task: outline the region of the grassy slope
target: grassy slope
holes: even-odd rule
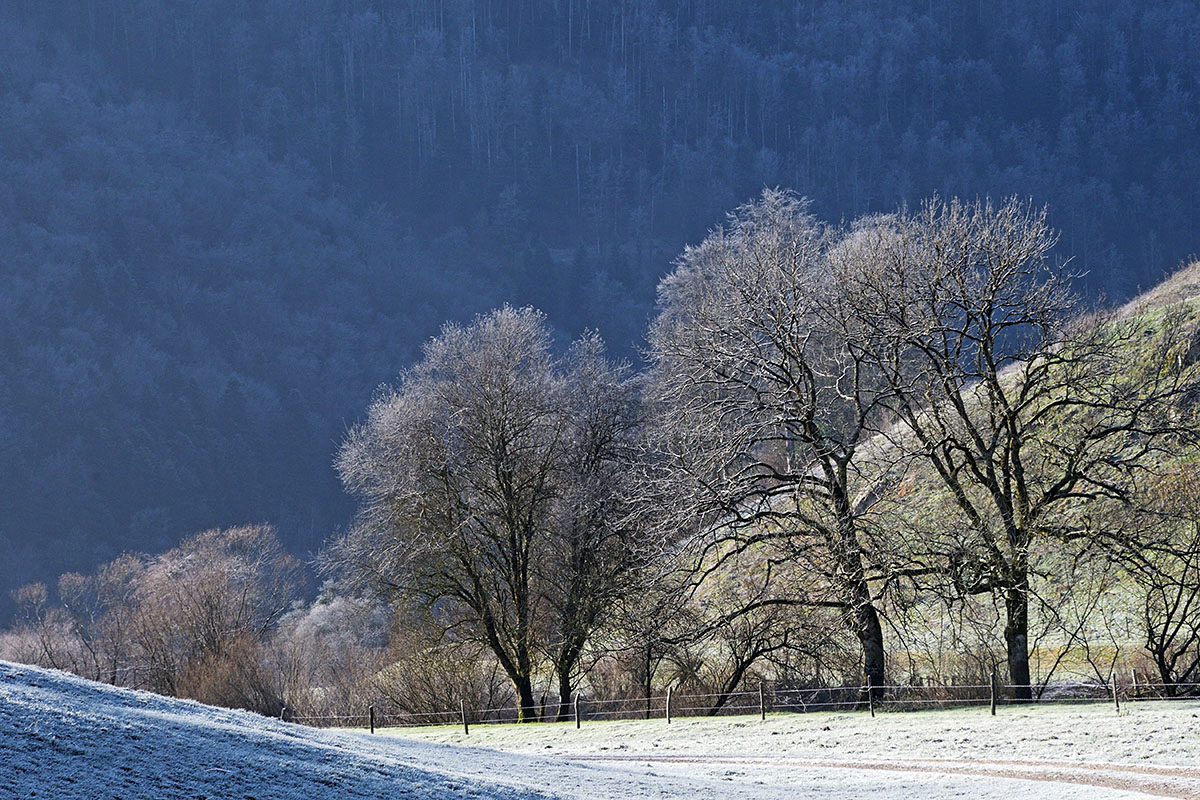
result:
[[[542,797],[542,793],[486,780],[465,781],[452,773],[414,767],[423,760],[408,747],[378,747],[363,736],[318,731],[257,716],[93,683],[64,673],[0,662],[0,798],[120,798],[124,800],[235,798],[242,800],[342,800],[346,798],[477,798],[491,800]]]

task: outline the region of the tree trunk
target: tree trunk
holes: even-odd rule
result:
[[[845,522],[840,526],[839,557],[845,571],[844,596],[852,610],[853,617],[851,621],[853,630],[863,649],[864,678],[871,688],[870,696],[877,700],[884,696],[886,683],[884,646],[882,627],[878,612],[872,601],[870,587],[866,579],[862,561],[862,555],[849,506],[844,501],[838,505]]]
[[[761,651],[755,651],[745,657],[738,663],[732,676],[725,684],[712,707],[707,712],[707,716],[716,716],[730,698],[731,694],[736,690],[746,672],[757,660],[761,656]]]
[[[1018,582],[1005,591],[1006,618],[1005,639],[1012,695],[1013,700],[1027,701],[1032,699],[1028,646],[1028,577],[1023,575]]]
[[[518,697],[518,722],[532,722],[538,720],[537,706],[532,689],[532,682],[529,676],[521,676],[512,680]]]
[[[1174,677],[1173,662],[1168,661],[1167,646],[1157,642],[1152,642],[1148,649],[1152,652],[1156,667],[1159,673],[1165,696],[1173,699],[1177,693]]]
[[[647,644],[645,652],[644,694],[646,699],[645,714],[645,720],[651,719],[652,705],[652,687],[653,667],[652,658],[653,654],[651,645]]]
[[[558,708],[557,721],[564,722],[570,719],[572,696],[572,688],[570,680],[570,672],[569,668],[560,668],[558,673],[559,691],[559,704]]]
[[[877,610],[869,601],[857,605],[855,612],[856,633],[863,649],[864,657],[864,672],[873,698],[877,700],[882,699],[886,687],[885,662],[882,627]]]

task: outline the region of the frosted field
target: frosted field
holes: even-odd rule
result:
[[[1108,798],[1158,796],[1200,799],[1200,702],[1190,701],[1124,703],[1119,716],[1109,703],[1031,707],[1001,707],[993,718],[985,707],[939,711],[881,713],[873,719],[866,713],[770,714],[765,722],[753,717],[637,722],[595,722],[582,725],[474,726],[468,738],[459,727],[388,729],[384,734],[426,742],[471,745],[515,754],[534,755],[612,766],[668,781],[678,779],[709,782],[709,797],[847,797]]]
[[[1200,703],[1137,705],[1117,718],[1109,706],[1009,710],[993,720],[985,710],[882,715],[873,720],[864,714],[819,714],[709,720],[590,723],[577,732],[573,725],[475,727],[466,739],[458,728],[400,729],[373,736],[359,731],[318,731],[242,713],[94,684],[65,674],[0,662],[0,798],[240,799],[429,798],[775,798],[983,798],[1111,800],[1152,796],[1200,798]]]

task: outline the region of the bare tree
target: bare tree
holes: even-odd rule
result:
[[[286,554],[270,526],[246,526],[206,531],[188,538],[180,546],[150,560],[137,580],[129,628],[150,687],[159,692],[276,714],[283,703],[262,670],[261,644],[287,610],[299,587],[296,560]]]
[[[512,706],[514,698],[511,682],[493,655],[486,647],[471,642],[447,641],[439,630],[423,631],[418,629],[411,632],[399,646],[388,654],[387,663],[372,680],[372,690],[384,698],[391,707],[402,712],[425,713],[458,709],[460,702],[464,702],[467,713],[478,717],[481,711]]]
[[[560,721],[568,717],[576,676],[586,646],[596,631],[612,621],[632,583],[640,562],[636,538],[625,507],[626,488],[639,434],[638,399],[626,365],[610,362],[599,337],[591,333],[575,343],[563,362],[564,394],[561,413],[565,414],[564,457],[557,481],[560,488],[555,499],[549,548],[537,566],[551,610],[546,649],[558,680]]]
[[[58,602],[53,601],[46,586],[42,584],[27,585],[14,594],[19,606],[19,626],[12,641],[22,645],[20,649],[5,656],[72,672],[90,679],[118,685],[135,685],[137,681],[137,653],[132,641],[130,621],[134,612],[133,595],[145,564],[139,557],[127,555],[101,566],[93,576],[67,572],[58,579]]]
[[[869,533],[869,513],[885,486],[860,469],[860,448],[868,434],[880,425],[887,385],[872,371],[838,319],[837,299],[829,270],[829,253],[840,237],[807,213],[805,202],[786,192],[767,190],[759,201],[736,210],[726,227],[714,231],[698,246],[688,248],[659,288],[660,313],[650,329],[650,434],[658,461],[651,480],[653,498],[662,510],[659,522],[670,532],[690,528],[701,540],[699,574],[719,568],[723,560],[757,549],[790,563],[791,587],[770,602],[839,609],[861,645],[866,678],[876,688],[886,685],[884,641],[875,588],[883,579]]]
[[[853,644],[846,641],[844,621],[837,620],[841,609],[817,608],[789,601],[786,593],[792,587],[783,570],[773,569],[761,548],[737,558],[719,558],[720,568],[706,573],[704,581],[695,586],[686,605],[661,632],[667,660],[674,664],[675,678],[684,690],[698,691],[709,697],[708,714],[715,714],[724,708],[736,691],[754,677],[762,678],[773,664],[794,662],[799,656],[818,657],[834,650],[853,651]]]
[[[621,371],[604,361],[596,340],[580,344],[566,363],[555,360],[542,314],[505,307],[464,326],[448,325],[426,345],[423,360],[372,403],[367,422],[353,430],[337,457],[345,485],[364,499],[356,529],[330,550],[330,562],[352,580],[403,603],[418,598],[438,613],[444,631],[489,647],[514,686],[522,721],[538,716],[532,683],[543,653],[549,653],[567,691],[583,642],[601,618],[613,590],[613,546],[620,534],[609,526],[607,488],[614,467],[610,464],[625,423],[607,415],[627,413]]]
[[[138,582],[144,576],[145,560],[139,556],[125,555],[101,566],[94,575],[86,576],[74,573],[65,574],[59,578],[58,593],[64,610],[71,623],[75,635],[87,657],[88,670],[73,670],[92,679],[120,686],[136,679],[131,673],[137,670],[129,620],[135,608],[134,603]]]
[[[1154,559],[1157,565],[1153,572],[1142,572],[1143,599],[1141,618],[1146,646],[1169,696],[1175,695],[1179,686],[1188,686],[1184,693],[1194,693],[1200,680],[1200,538],[1193,527],[1190,541],[1176,553]]]
[[[46,588],[39,584],[23,589],[18,599],[26,610],[25,630],[19,639],[37,643],[27,658],[94,679],[276,715],[282,702],[275,678],[267,667],[264,643],[300,588],[297,562],[285,553],[270,526],[247,526],[199,533],[158,557],[125,555],[101,567],[94,575],[65,574],[59,579],[59,603],[50,602]]]
[[[11,650],[5,652],[5,657],[57,669],[69,671],[80,664],[78,644],[74,635],[74,627],[68,615],[62,607],[52,602],[46,584],[34,583],[22,587],[12,594],[17,605],[19,626],[8,643]]]
[[[898,424],[882,434],[889,447],[912,454],[923,467],[910,473],[910,510],[946,508],[956,524],[930,524],[924,556],[964,594],[995,593],[1004,599],[1007,666],[1017,699],[1031,697],[1029,659],[1030,547],[1040,536],[1129,549],[1125,531],[1103,526],[1097,504],[1129,501],[1135,479],[1155,450],[1170,443],[1181,427],[1172,421],[1172,404],[1192,370],[1179,368],[1180,328],[1171,313],[1152,317],[1133,312],[1078,317],[1078,299],[1070,289],[1071,274],[1048,259],[1055,240],[1044,213],[1016,200],[1001,204],[932,201],[916,211],[862,222],[830,261],[861,358],[889,383],[883,402]]]
[[[1180,685],[1189,685],[1184,693],[1195,693],[1200,682],[1200,469],[1193,462],[1185,462],[1170,469],[1146,491],[1142,504],[1135,514],[1125,518],[1125,524],[1144,532],[1144,538],[1155,544],[1121,560],[1129,569],[1138,591],[1139,621],[1146,649],[1169,696],[1177,695]]]
[[[282,619],[269,640],[267,653],[273,676],[290,715],[333,718],[353,714],[366,714],[379,674],[385,663],[385,650],[393,615],[383,604],[336,595],[333,583],[327,583],[311,605],[293,609]]]

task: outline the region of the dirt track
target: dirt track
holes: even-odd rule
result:
[[[760,766],[775,769],[787,768],[869,770],[950,774],[1087,785],[1185,800],[1200,800],[1200,768],[1192,768],[1148,765],[1144,766],[1092,763],[1025,761],[986,761],[959,759],[893,759],[885,760],[865,758],[850,760],[750,756],[714,755],[604,754],[568,756],[572,761],[631,762],[649,764],[686,764]]]

